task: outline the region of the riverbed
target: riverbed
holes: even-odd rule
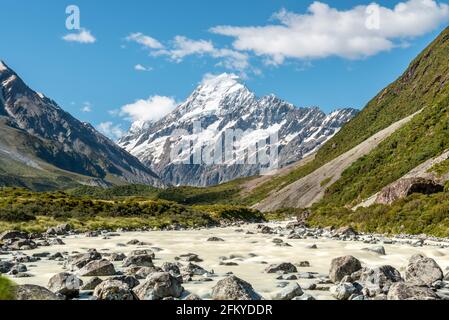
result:
[[[288,282],[295,282],[304,287],[327,276],[332,259],[342,256],[351,255],[359,259],[363,265],[370,266],[391,265],[403,273],[409,259],[413,254],[420,253],[435,259],[444,271],[449,269],[449,249],[444,248],[448,243],[431,242],[421,248],[402,243],[388,244],[382,243],[387,255],[380,255],[363,249],[372,245],[359,241],[344,241],[327,238],[288,239],[277,234],[262,234],[255,224],[238,227],[219,228],[196,230],[171,231],[119,232],[107,237],[87,237],[81,234],[60,237],[65,244],[39,248],[34,250],[12,253],[0,256],[2,260],[12,258],[12,254],[25,254],[30,255],[42,252],[54,253],[58,252],[71,254],[75,252],[83,253],[90,249],[95,249],[101,253],[122,253],[127,254],[136,249],[154,249],[156,256],[153,263],[158,267],[164,262],[175,262],[175,257],[188,253],[196,253],[203,261],[196,263],[205,269],[214,273],[213,281],[195,281],[182,284],[187,291],[197,295],[204,299],[210,298],[212,287],[229,272],[250,283],[256,291],[268,300]],[[48,280],[55,274],[64,271],[62,262],[48,260],[44,258],[39,261],[26,264],[31,278],[12,278],[17,284],[34,284],[47,287]],[[298,273],[314,272],[314,279],[301,279],[289,281],[277,280],[278,275],[264,272],[268,265],[287,262],[297,265],[303,261],[309,261],[310,267],[298,267]],[[324,286],[319,290],[304,291],[319,300],[332,298]],[[225,262],[236,262],[236,266],[220,265],[221,257],[230,257],[232,254],[234,258]],[[125,244],[134,239],[145,242],[143,246]],[[291,246],[280,246],[272,241],[280,238]],[[206,241],[211,237],[221,238],[225,241],[213,242]],[[285,226],[286,223],[271,223],[269,227]],[[117,270],[123,270],[120,262],[114,262]],[[316,244],[316,250],[310,247]]]

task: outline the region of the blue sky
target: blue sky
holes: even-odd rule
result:
[[[171,109],[170,101],[183,101],[206,75],[230,72],[241,75],[248,86],[260,96],[272,93],[298,106],[318,106],[327,112],[340,107],[362,108],[377,92],[399,76],[413,58],[447,26],[449,14],[444,1],[422,0],[405,0],[401,7],[394,8],[400,1],[378,1],[382,25],[377,32],[360,31],[358,27],[338,28],[339,23],[347,22],[356,27],[366,7],[372,2],[351,0],[339,1],[324,0],[318,4],[311,1],[285,0],[243,0],[212,1],[208,0],[122,1],[52,1],[0,0],[0,58],[16,71],[32,88],[54,99],[66,110],[78,118],[101,128],[113,138],[130,126],[130,115],[119,110],[139,99],[146,100],[149,109],[159,102]],[[80,8],[81,27],[91,37],[87,43],[63,40],[69,34],[79,35],[80,31],[66,29],[66,7],[73,4]]]

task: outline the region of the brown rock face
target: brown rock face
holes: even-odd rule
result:
[[[402,179],[388,186],[381,191],[376,199],[376,203],[381,204],[391,204],[397,200],[404,198],[414,193],[428,194],[432,194],[444,191],[444,187],[434,181],[429,179],[419,178],[409,178],[405,179]]]

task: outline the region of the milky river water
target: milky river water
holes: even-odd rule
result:
[[[164,262],[175,262],[175,257],[187,253],[196,253],[203,261],[197,264],[208,270],[213,270],[216,275],[211,282],[191,282],[183,284],[186,290],[196,294],[205,299],[210,298],[212,287],[229,272],[250,283],[257,292],[267,299],[280,290],[279,284],[283,280],[276,280],[277,274],[268,274],[263,271],[270,264],[289,262],[296,264],[302,261],[310,261],[310,267],[298,267],[298,272],[316,272],[327,276],[332,258],[347,255],[352,255],[361,260],[363,265],[374,266],[387,264],[393,266],[403,273],[408,260],[414,253],[422,253],[435,259],[444,271],[449,267],[449,250],[433,246],[415,247],[403,244],[384,245],[386,252],[385,256],[361,250],[369,246],[362,242],[346,241],[339,241],[328,239],[313,239],[297,240],[282,238],[291,247],[279,247],[272,241],[280,236],[275,234],[271,235],[257,233],[257,225],[246,225],[241,228],[243,232],[236,227],[181,231],[125,232],[105,240],[101,237],[89,238],[82,235],[63,237],[64,245],[41,247],[35,250],[23,252],[29,255],[40,252],[83,252],[94,248],[103,253],[121,252],[127,254],[133,250],[157,247],[163,250],[155,252],[156,258],[153,263],[158,267]],[[33,284],[46,286],[49,280],[54,274],[64,271],[61,262],[50,261],[45,258],[38,262],[27,264],[29,271],[33,276],[28,278],[13,278],[17,284]],[[226,261],[236,262],[238,266],[224,266],[219,264],[220,257],[234,255],[235,259]],[[331,298],[328,291],[305,291],[318,299],[327,299]],[[123,245],[134,239],[149,243],[145,246]],[[303,286],[313,282],[317,282],[317,278],[293,280]],[[211,242],[205,241],[210,237],[221,237],[225,242]],[[122,270],[120,262],[115,263],[118,270]],[[312,244],[316,244],[317,249],[307,248]],[[2,260],[11,256],[1,256]],[[246,234],[247,230],[255,234]]]

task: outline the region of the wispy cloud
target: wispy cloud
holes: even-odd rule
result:
[[[119,124],[114,124],[111,122],[103,122],[98,125],[97,126],[97,130],[100,132],[113,140],[117,140],[125,134],[125,132],[121,127]]]
[[[449,18],[449,5],[430,0],[410,0],[398,4],[392,9],[373,3],[369,5],[359,5],[349,10],[339,10],[328,5],[317,1],[310,5],[306,13],[302,14],[281,10],[272,17],[280,23],[261,26],[242,27],[236,26],[216,26],[210,30],[214,33],[235,38],[233,45],[235,50],[252,53],[267,58],[267,63],[282,64],[286,58],[303,59],[317,59],[335,56],[350,59],[358,59],[377,54],[403,45],[404,40],[423,35],[435,29]]]
[[[165,47],[157,40],[151,37],[139,32],[135,33],[133,33],[128,36],[127,36],[126,40],[129,41],[135,42],[145,47],[145,48],[154,49],[161,49]]]
[[[150,67],[147,67],[141,64],[138,64],[134,66],[134,70],[139,71],[151,71],[154,70]]]
[[[144,33],[134,33],[127,37],[127,41],[133,41],[140,44],[145,48],[150,49],[150,54],[155,57],[165,56],[171,61],[178,63],[181,63],[186,57],[193,56],[201,57],[206,56],[218,60],[217,65],[225,68],[231,70],[243,72],[252,69],[249,60],[249,55],[246,53],[227,48],[217,48],[212,41],[203,39],[195,40],[179,35],[175,37],[165,45],[154,38],[143,34]],[[135,70],[144,71],[141,65],[135,66]]]
[[[81,110],[81,111],[85,113],[89,113],[92,112],[92,106],[90,102],[85,102],[82,107]]]
[[[96,42],[97,41],[90,31],[85,29],[82,29],[78,31],[80,32],[74,33],[70,33],[64,36],[63,37],[62,39],[68,42],[75,42],[85,44],[91,44]]]

